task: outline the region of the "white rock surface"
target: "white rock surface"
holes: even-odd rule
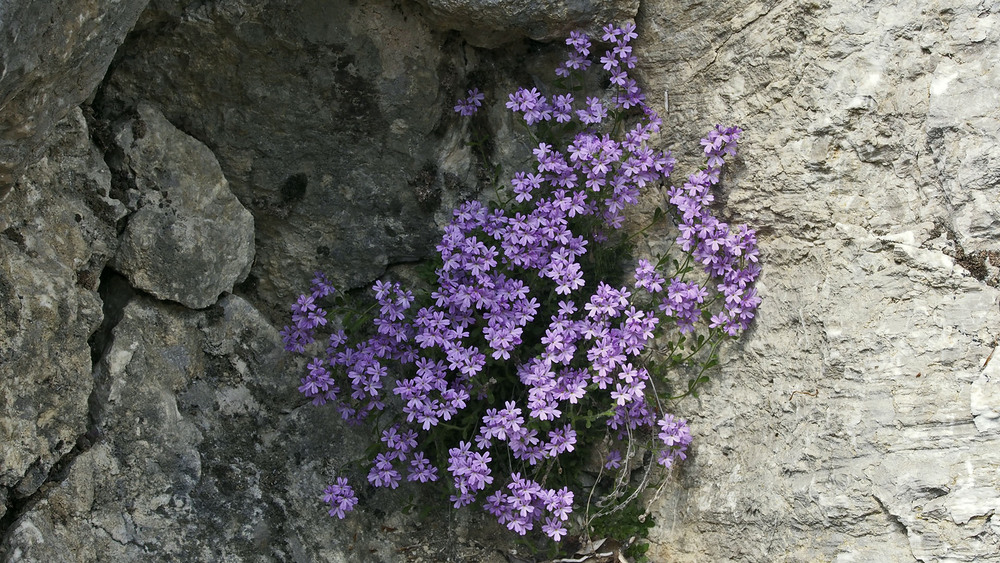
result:
[[[810,3],[646,3],[637,18],[647,90],[669,93],[668,143],[694,139],[716,121],[744,126],[743,161],[725,182],[732,218],[759,227],[764,271],[759,290],[764,299],[756,325],[741,344],[730,349],[725,366],[699,401],[682,402],[679,409],[692,420],[695,452],[658,508],[651,559],[661,561],[1000,561],[1000,458],[996,358],[986,364],[1000,337],[1000,298],[987,254],[1000,249],[1000,152],[995,141],[1000,130],[996,61],[1000,59],[998,6],[906,1],[890,4],[829,0]]]

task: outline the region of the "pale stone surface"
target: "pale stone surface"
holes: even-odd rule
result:
[[[129,216],[112,265],[128,278],[132,285],[162,299],[169,299],[193,308],[202,308],[214,303],[218,296],[246,278],[254,256],[254,225],[252,216],[232,193],[215,157],[206,146],[175,128],[153,107],[140,103],[136,116],[122,123],[117,130],[114,140],[124,155],[121,165],[135,181],[135,211]]]
[[[997,348],[994,348],[984,363],[984,367],[971,386],[970,395],[971,411],[974,417],[974,422],[979,432],[995,432],[1000,431],[1000,362],[993,363],[992,360]]]
[[[21,175],[47,145],[52,127],[89,96],[102,80],[120,43],[136,21],[148,0],[131,0],[108,2],[89,0],[1,0],[0,5],[0,200],[6,194]]]
[[[1000,434],[996,426],[992,367],[982,368],[1000,336],[1000,295],[989,275],[986,252],[997,250],[1000,206],[996,61],[1000,55],[996,8],[907,1],[891,4],[838,0],[790,6],[775,3],[645,4],[638,18],[643,74],[657,108],[669,91],[668,141],[694,138],[716,121],[744,126],[743,160],[725,182],[730,215],[759,227],[764,273],[759,288],[764,300],[755,329],[727,354],[727,363],[700,400],[679,405],[693,423],[694,453],[659,510],[652,558],[661,561],[991,561],[1000,553],[996,506],[1000,495]]]

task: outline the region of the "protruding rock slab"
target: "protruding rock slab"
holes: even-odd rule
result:
[[[0,206],[0,502],[0,517],[5,513],[7,504],[34,494],[50,475],[51,468],[88,432],[88,398],[93,388],[91,350],[87,342],[103,318],[97,290],[101,272],[116,247],[114,223],[125,213],[125,208],[108,196],[112,177],[98,150],[91,144],[82,111],[74,109],[67,118],[53,127],[49,146],[42,159],[28,168],[17,189]]]
[[[134,286],[160,298],[178,302],[192,308],[202,308],[214,303],[222,292],[229,291],[248,274],[254,255],[254,218],[230,191],[217,160],[205,145],[175,128],[153,107],[143,104],[138,107],[136,117],[123,123],[117,130],[115,140],[124,154],[124,164],[133,175],[138,189],[137,210],[129,219],[113,264]]]

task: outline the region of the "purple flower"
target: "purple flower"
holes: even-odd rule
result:
[[[530,90],[523,88],[519,88],[515,93],[509,94],[509,100],[506,104],[507,108],[513,111],[522,113],[524,118],[528,125],[532,125],[540,121],[546,121],[552,119],[552,106],[547,102],[546,98],[539,93],[535,87]]]
[[[619,450],[612,450],[608,455],[605,460],[604,468],[608,469],[617,469],[621,467],[621,454]]]
[[[617,42],[619,37],[622,33],[622,29],[612,24],[606,24],[602,29],[603,33],[602,40],[609,43]]]
[[[546,519],[546,523],[542,528],[547,535],[555,541],[560,541],[562,537],[566,535],[567,530],[557,518],[548,517]]]
[[[567,45],[574,47],[575,51],[581,55],[586,56],[590,54],[589,50],[591,43],[587,34],[581,31],[572,31],[566,41]]]
[[[561,429],[557,429],[549,432],[550,441],[547,447],[549,455],[549,457],[554,457],[562,453],[573,451],[576,443],[576,433],[568,423]]]
[[[607,110],[603,105],[599,98],[593,97],[588,97],[586,102],[587,109],[577,111],[577,115],[582,122],[586,124],[599,124],[607,115]]]
[[[666,414],[657,423],[661,430],[657,436],[665,448],[658,454],[657,462],[667,468],[671,467],[674,459],[686,459],[685,453],[692,439],[686,420],[677,419],[670,414]]]
[[[411,468],[409,471],[407,481],[431,482],[437,480],[437,468],[432,465],[429,460],[425,459],[423,452],[418,452],[414,454],[413,458],[410,462]]]
[[[314,273],[314,277],[312,281],[312,297],[315,299],[320,299],[332,294],[336,291],[324,273],[318,271]]]
[[[468,91],[468,98],[458,100],[453,110],[463,116],[471,116],[475,114],[481,106],[484,98],[484,94],[480,93],[477,87]]]
[[[358,501],[353,489],[349,484],[345,477],[338,477],[335,483],[327,487],[324,492],[323,501],[331,505],[329,515],[342,519],[345,517],[345,513],[353,510]]]
[[[492,460],[489,452],[472,452],[470,443],[464,441],[459,443],[459,447],[449,449],[449,465],[448,470],[452,473],[454,486],[460,494],[451,496],[451,500],[457,508],[469,504],[474,500],[476,492],[484,489],[494,481],[488,465]]]
[[[389,454],[378,454],[368,475],[368,481],[376,487],[383,487],[387,486],[394,489],[398,487],[401,476],[397,470],[393,467],[392,462],[393,457]]]
[[[663,285],[666,281],[654,268],[652,264],[646,259],[640,259],[637,267],[635,271],[636,289],[644,289],[651,293],[658,293],[663,290]]]
[[[620,40],[621,42],[626,43],[632,39],[638,38],[635,32],[636,27],[634,23],[630,22],[627,22],[620,27],[622,36]]]
[[[557,95],[553,100],[553,116],[558,123],[566,123],[572,120],[573,110],[572,105],[574,98],[572,94],[566,93],[567,94]]]
[[[566,536],[574,492],[547,488],[542,480],[552,466],[546,460],[589,447],[563,413],[600,413],[616,445],[636,436],[653,436],[655,461],[667,467],[684,458],[691,438],[686,422],[667,415],[657,418],[652,407],[654,381],[645,368],[647,348],[667,319],[684,334],[708,325],[710,339],[734,336],[748,327],[761,300],[753,285],[760,273],[755,233],[744,226],[731,226],[714,217],[712,187],[720,181],[723,164],[734,155],[742,130],[717,125],[702,141],[707,166],[667,192],[668,213],[677,229],[677,246],[688,255],[686,261],[638,260],[631,284],[617,288],[592,275],[592,245],[607,242],[625,223],[626,212],[638,203],[643,190],[668,178],[676,162],[670,154],[648,146],[663,124],[628,70],[635,67],[635,25],[630,23],[602,29],[607,50],[599,62],[610,75],[609,99],[555,92],[548,99],[536,88],[520,88],[508,96],[506,107],[537,128],[539,143],[532,151],[537,164],[511,177],[508,204],[467,201],[457,206],[436,247],[441,259],[427,300],[388,278],[372,284],[376,304],[365,313],[368,331],[359,338],[336,327],[354,325],[344,314],[348,302],[319,271],[309,291],[291,306],[292,323],[280,331],[286,350],[312,354],[298,389],[318,406],[331,401],[344,419],[354,425],[369,416],[384,421],[387,389],[401,414],[381,432],[382,449],[373,459],[367,478],[374,487],[398,487],[405,467],[407,482],[436,482],[439,470],[424,455],[431,442],[448,450],[447,472],[452,484],[451,501],[456,508],[472,504],[483,491],[485,509],[511,530],[522,535],[538,527],[556,542]],[[566,42],[571,51],[556,73],[568,77],[591,66],[591,39],[575,31]],[[344,477],[324,491],[331,515],[342,518],[358,501]],[[436,427],[465,426],[470,404],[481,425],[466,442],[441,443]],[[453,108],[464,117],[475,114],[485,98],[476,88]],[[614,449],[603,462],[608,471],[623,467],[622,452]],[[503,466],[522,470],[503,478],[494,473],[494,455]],[[668,281],[660,268],[664,263],[685,270]],[[576,131],[567,144],[553,141],[552,133]],[[504,405],[477,403],[499,397]],[[639,121],[624,126],[622,117]],[[703,269],[688,276],[689,266]]]
[[[542,177],[538,174],[518,172],[511,181],[517,202],[531,201],[532,197],[531,192],[538,189],[541,185]]]

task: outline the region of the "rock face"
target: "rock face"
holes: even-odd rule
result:
[[[111,2],[87,0],[1,0],[0,5],[0,109],[0,200],[4,197],[29,164],[38,158],[54,125],[92,94],[103,78],[118,47],[141,13],[148,0],[130,0]]]
[[[139,105],[136,117],[120,124],[114,140],[123,154],[123,163],[136,185],[135,205],[139,208],[129,216],[113,266],[128,278],[132,285],[162,299],[172,300],[192,308],[203,308],[215,302],[222,291],[229,291],[249,273],[254,253],[253,218],[230,191],[217,161],[207,147],[173,127],[158,111],[147,105]]]
[[[592,35],[598,37],[600,28],[610,22],[623,22],[634,18],[639,6],[639,0],[619,0],[611,1],[591,0],[577,1],[563,0],[544,2],[521,0],[498,2],[494,0],[416,0],[426,7],[434,25],[463,32],[463,37],[477,47],[492,48],[526,37],[538,41],[562,41],[573,31],[583,29]]]
[[[317,504],[326,480],[339,462],[364,455],[365,438],[319,409],[301,408],[303,401],[289,381],[301,366],[288,364],[277,330],[244,299],[226,296],[213,307],[198,312],[138,295],[125,304],[111,342],[95,370],[93,419],[105,439],[76,458],[66,478],[16,520],[0,547],[0,553],[17,561],[253,561],[262,559],[298,561],[397,560],[399,549],[415,543],[422,548],[410,551],[410,561],[475,560],[498,563],[504,560],[454,534],[447,526],[430,526],[391,510],[363,516],[345,528],[336,527]],[[399,500],[375,494],[368,502],[385,505]],[[424,544],[436,546],[426,560]]]
[[[513,146],[503,107],[507,86],[549,79],[555,48],[536,43],[613,12],[636,16],[640,78],[652,107],[667,109],[659,144],[675,150],[681,175],[698,166],[698,139],[716,122],[745,128],[741,157],[729,167],[716,196],[727,219],[757,226],[764,270],[759,317],[745,339],[733,344],[699,400],[683,400],[673,409],[692,423],[693,448],[653,506],[651,561],[995,561],[1000,550],[1000,152],[999,8],[904,0],[892,6],[855,0],[738,3],[608,2],[519,3],[419,1],[153,0],[121,47],[135,4],[110,4],[94,33],[64,34],[102,60],[120,53],[98,93],[92,70],[31,18],[95,13],[0,2],[0,124],[31,123],[0,127],[0,174],[30,164],[0,209],[0,561],[507,561],[511,538],[480,511],[455,511],[414,495],[413,506],[449,516],[426,518],[394,509],[419,490],[362,489],[360,510],[343,522],[328,517],[320,498],[323,486],[363,454],[368,437],[302,399],[295,389],[305,365],[283,353],[275,326],[287,322],[287,305],[317,269],[327,270],[341,287],[365,286],[391,266],[427,258],[451,206],[488,184],[465,143],[486,132],[496,140],[486,149],[506,167],[519,166],[524,147]],[[478,84],[493,102],[470,125],[450,111],[455,99]],[[35,50],[55,54],[33,67],[8,48],[11,31],[43,40]],[[13,88],[15,73],[77,81],[72,88]],[[69,63],[89,79],[62,73]],[[650,189],[645,203],[656,203],[663,193]],[[32,152],[46,130],[48,149]],[[71,107],[93,95],[85,111]]]
[[[757,324],[698,403],[681,405],[693,421],[698,447],[660,511],[653,559],[664,561],[740,560],[745,561],[970,561],[995,560],[1000,552],[1000,434],[995,424],[995,352],[1000,331],[996,274],[1000,201],[997,137],[1000,121],[996,90],[1000,35],[997,8],[961,8],[945,3],[900,2],[892,6],[844,0],[787,6],[770,3],[687,6],[664,2],[646,4],[639,17],[644,79],[655,96],[669,91],[668,139],[689,139],[715,122],[737,122],[746,129],[744,160],[726,183],[729,213],[762,229],[764,301]]]
[[[0,514],[35,493],[61,458],[70,453],[88,431],[88,398],[92,392],[90,338],[102,320],[101,302],[96,291],[100,274],[116,248],[114,223],[125,213],[124,205],[109,197],[111,175],[98,150],[91,144],[82,111],[74,109],[67,118],[53,128],[50,144],[42,159],[30,166],[0,210],[0,406]]]
[[[213,149],[233,192],[254,215],[257,237],[256,258],[248,284],[256,294],[255,304],[287,302],[316,269],[327,270],[339,284],[366,284],[392,263],[416,261],[434,247],[437,230],[434,217],[441,205],[471,191],[476,180],[452,105],[466,87],[463,48],[460,42],[435,35],[412,4],[385,2],[253,1],[187,3],[157,2],[155,11],[142,19],[143,31],[122,47],[122,58],[111,72],[98,106],[105,115],[119,115],[146,99],[155,103],[172,123]]]

